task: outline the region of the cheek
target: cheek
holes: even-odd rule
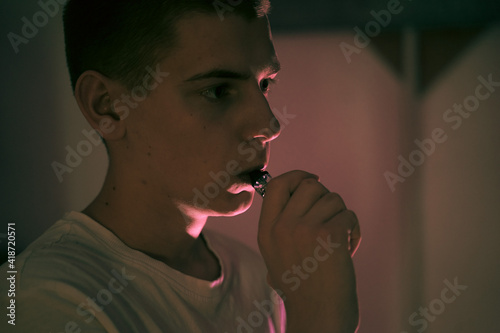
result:
[[[238,157],[238,140],[236,127],[232,118],[229,114],[218,113],[217,117],[211,115],[215,114],[209,110],[199,110],[179,101],[167,104],[157,102],[148,104],[146,109],[137,111],[144,113],[142,117],[138,119],[136,138],[140,143],[139,150],[147,151],[147,157],[160,164],[162,168],[166,168],[178,173],[200,180],[208,177],[209,172],[220,172],[227,162]]]

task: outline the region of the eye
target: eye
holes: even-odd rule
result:
[[[213,101],[217,101],[225,97],[229,94],[229,87],[225,84],[223,85],[219,85],[202,91],[201,94],[208,99]]]
[[[270,91],[272,85],[276,83],[277,81],[276,79],[268,78],[264,79],[263,79],[260,84],[260,88],[263,93],[266,94]]]

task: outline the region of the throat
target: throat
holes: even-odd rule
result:
[[[199,279],[207,281],[213,281],[218,279],[221,275],[221,266],[218,259],[212,251],[208,247],[202,235],[200,236],[199,243],[200,245],[198,250],[195,250],[186,257],[182,258],[177,257],[175,258],[167,258],[149,253],[146,253],[153,258],[163,262],[170,267],[186,275]]]

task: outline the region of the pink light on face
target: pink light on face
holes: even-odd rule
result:
[[[242,182],[240,183],[235,183],[230,186],[227,190],[230,193],[234,194],[238,194],[242,192],[253,192],[253,186],[248,183]]]
[[[210,285],[211,288],[215,288],[221,285],[224,280],[224,274],[222,270],[221,271],[221,275],[218,279],[211,282]]]

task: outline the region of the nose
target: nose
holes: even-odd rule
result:
[[[281,126],[279,121],[273,113],[270,107],[266,96],[259,90],[257,94],[252,98],[252,102],[248,102],[248,111],[245,123],[247,124],[246,129],[246,139],[252,139],[260,141],[263,144],[267,143],[277,138],[281,132]]]

